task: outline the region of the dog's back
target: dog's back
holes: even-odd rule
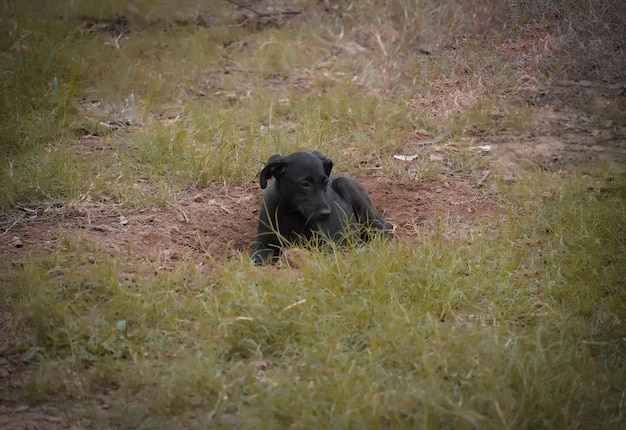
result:
[[[341,176],[330,176],[333,162],[318,152],[299,152],[286,156],[274,155],[269,159],[260,175],[260,186],[266,189],[261,207],[255,250],[253,258],[258,265],[280,255],[281,249],[287,245],[303,240],[308,241],[317,233],[334,240],[340,240],[348,231],[357,230],[361,227],[371,228],[383,231],[385,235],[391,236],[392,226],[378,216],[364,188],[355,180]],[[275,177],[275,182],[267,186],[267,179]]]

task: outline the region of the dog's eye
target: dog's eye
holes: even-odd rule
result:
[[[301,188],[306,189],[308,189],[312,186],[311,185],[309,181],[302,181],[300,184]]]

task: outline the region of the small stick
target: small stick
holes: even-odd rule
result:
[[[481,178],[478,182],[478,186],[481,186],[486,179],[487,179],[490,174],[490,170],[486,170]]]
[[[239,3],[233,0],[225,0],[228,2],[248,11],[252,12],[258,16],[259,17],[269,17],[273,15],[279,14],[280,15],[296,15],[302,13],[299,11],[285,11],[279,12],[275,14],[263,13],[261,13],[250,7]]]
[[[23,216],[19,216],[1,235],[0,233],[0,236],[3,236],[7,234],[10,229],[14,226],[20,221],[23,219]]]
[[[183,210],[180,208],[178,208],[182,215],[183,215],[184,219],[187,223],[189,223],[189,219],[187,215],[184,210]]]
[[[268,16],[268,14],[263,14],[245,5],[243,5],[239,3],[232,0],[226,0],[226,1],[239,7],[246,10],[250,11],[254,13],[258,16],[261,17]]]

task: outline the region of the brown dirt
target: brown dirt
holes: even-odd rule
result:
[[[481,145],[489,144],[495,147],[495,163],[507,170],[506,176],[515,177],[520,168],[531,164],[548,171],[566,170],[585,164],[599,167],[610,162],[616,162],[624,167],[626,159],[626,125],[623,114],[626,110],[626,83],[608,84],[585,81],[556,81],[549,84],[537,85],[519,94],[519,103],[532,107],[536,114],[537,119],[529,130],[519,131],[504,129],[497,133],[477,137]]]
[[[76,237],[96,243],[102,251],[112,254],[130,251],[134,255],[153,256],[163,262],[176,262],[185,256],[200,260],[209,256],[226,257],[234,251],[246,251],[254,239],[262,191],[257,185],[237,186],[215,184],[208,188],[185,193],[176,204],[164,209],[121,209],[106,204],[90,207],[75,207],[49,208],[40,212],[17,211],[3,216],[3,228],[5,232],[0,243],[0,258],[13,260],[34,254],[54,252],[62,243],[64,237]],[[464,219],[488,218],[499,212],[498,205],[493,197],[480,195],[472,180],[464,178],[422,183],[407,177],[360,177],[359,178],[386,219],[396,226],[396,236],[407,237],[416,234],[414,226],[440,217]]]

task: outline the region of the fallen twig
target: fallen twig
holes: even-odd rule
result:
[[[282,11],[274,13],[263,13],[259,12],[252,8],[235,1],[231,0],[225,0],[228,2],[239,7],[240,8],[247,10],[255,14],[259,17],[270,17],[274,15],[296,15],[302,13],[299,11]]]
[[[179,208],[178,209],[181,213],[183,216],[186,223],[189,223],[190,222],[188,217],[186,213],[183,209]]]
[[[9,230],[13,227],[20,221],[24,218],[24,215],[21,215],[17,217],[17,218],[9,227],[0,234],[0,236],[3,236],[7,234]]]
[[[24,203],[20,203],[15,206],[18,208],[26,212],[36,213],[42,209],[50,209],[48,208],[58,209],[64,207],[66,203],[59,201],[54,201],[52,202],[44,202]]]

